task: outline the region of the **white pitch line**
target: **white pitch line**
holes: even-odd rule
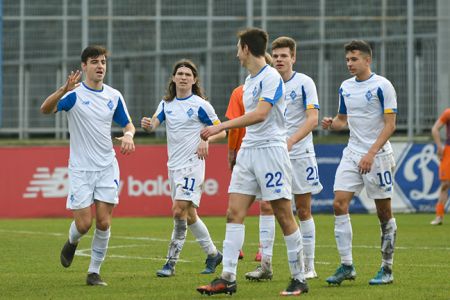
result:
[[[113,235],[110,237],[114,240],[118,239],[127,240],[145,241],[158,242],[162,242],[167,243],[171,240],[161,238],[145,237],[119,236]],[[46,232],[33,231],[15,230],[10,230],[0,229],[0,232],[10,233],[25,234],[35,234],[53,236],[67,236],[67,234]],[[437,250],[450,251],[450,247],[438,247],[420,246],[412,247],[400,246],[396,246],[394,250],[426,250],[433,251]],[[353,248],[372,249],[378,249],[381,247],[378,245],[357,245],[353,244],[352,246]],[[336,245],[324,245],[316,244],[316,248],[336,248]],[[258,243],[250,243],[245,243],[246,245],[257,246],[260,244]],[[192,240],[186,240],[186,243],[197,243],[196,241]],[[283,246],[283,243],[275,243],[274,246]],[[219,244],[222,242],[220,241],[214,241],[214,243]],[[92,237],[92,235],[84,235],[87,237]]]
[[[150,257],[135,256],[121,255],[111,254],[107,254],[107,257],[110,258],[132,259],[141,260],[164,261],[166,261],[166,258]],[[91,248],[86,248],[88,249],[82,249],[76,250],[75,254],[76,256],[87,257],[91,257],[90,252],[91,252]],[[116,245],[112,246],[108,246],[108,250],[112,249],[129,248],[131,248],[142,247],[146,245]],[[188,260],[178,259],[178,262],[187,263],[192,262]]]

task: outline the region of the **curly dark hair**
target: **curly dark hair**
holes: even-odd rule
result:
[[[198,75],[198,71],[196,66],[191,60],[187,59],[181,59],[174,64],[173,70],[169,80],[165,95],[163,99],[167,101],[172,101],[176,96],[176,86],[172,79],[172,78],[180,67],[187,67],[192,71],[195,81],[194,85],[192,87],[192,93],[206,100],[207,99],[205,95],[203,90],[200,85]]]

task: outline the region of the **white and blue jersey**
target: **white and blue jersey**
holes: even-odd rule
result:
[[[159,105],[155,114],[161,123],[165,121],[166,125],[168,153],[168,169],[173,170],[190,167],[195,165],[201,162],[196,153],[198,146],[201,140],[200,135],[200,130],[206,126],[216,125],[220,122],[211,104],[199,96],[193,94],[185,98],[175,98],[171,101],[162,100]]]
[[[69,166],[72,170],[89,171],[99,171],[104,169],[112,164],[115,158],[111,136],[111,126],[113,120],[123,128],[132,121],[127,110],[126,105],[120,92],[105,84],[103,86],[101,90],[95,90],[88,87],[82,82],[80,86],[69,92],[57,103],[57,111],[67,111],[68,122],[70,137],[70,153]]]
[[[366,81],[359,81],[354,77],[344,81],[339,90],[339,109],[337,113],[347,115],[348,124],[350,133],[348,148],[358,153],[365,154],[375,142],[384,127],[384,114],[397,113],[397,99],[395,90],[390,81],[385,78],[373,73]],[[388,140],[379,152],[392,153],[392,147]]]
[[[284,112],[286,107],[284,99],[285,87],[282,78],[276,69],[266,65],[254,76],[249,75],[246,79],[243,90],[243,102],[246,114],[255,110],[259,101],[264,101],[268,102],[273,106],[265,121],[246,127],[246,132],[242,143],[241,148],[253,147],[282,146],[286,146],[286,129],[284,117]]]
[[[307,75],[300,73],[294,72],[291,78],[285,82],[286,89],[286,93],[285,97],[286,103],[285,119],[287,128],[288,136],[292,136],[306,121],[306,110],[311,109],[319,109],[318,95],[314,81]],[[308,135],[294,145],[289,153],[291,159],[315,156],[313,141],[313,135],[311,131]]]

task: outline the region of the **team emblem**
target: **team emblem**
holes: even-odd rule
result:
[[[113,110],[114,105],[112,101],[113,100],[109,100],[108,104],[107,105],[110,110]]]
[[[372,94],[370,90],[368,90],[366,94],[365,95],[365,96],[368,102],[369,101],[370,101],[373,95]]]
[[[293,101],[294,101],[297,95],[294,90],[290,93],[290,96],[292,100]]]
[[[258,90],[256,86],[255,87],[252,93],[253,97],[256,97],[258,92]]]
[[[188,117],[191,118],[194,113],[193,109],[191,107],[187,112]]]

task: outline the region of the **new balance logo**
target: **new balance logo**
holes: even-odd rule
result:
[[[43,198],[62,198],[67,196],[68,192],[68,171],[67,167],[56,167],[51,175],[50,169],[46,167],[37,167],[36,172],[33,177],[28,186],[25,193],[23,195],[24,198],[37,198],[40,191]]]

